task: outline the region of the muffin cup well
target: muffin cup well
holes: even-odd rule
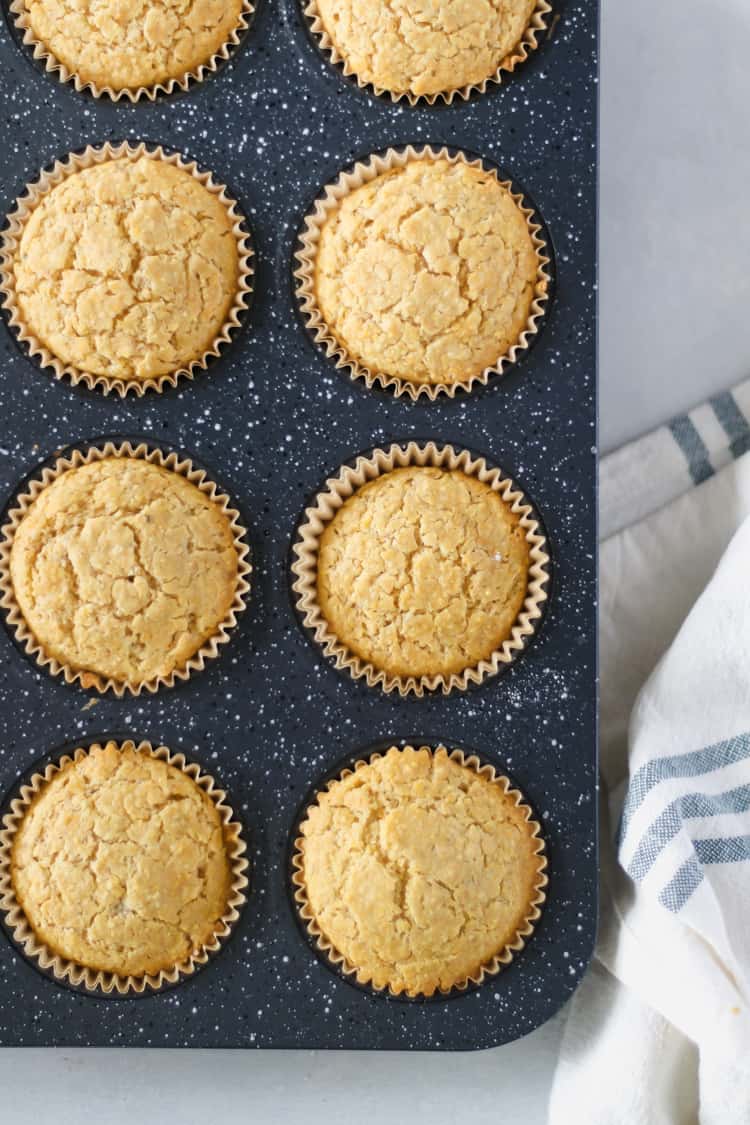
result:
[[[83,450],[76,448],[29,480],[7,507],[7,520],[0,530],[0,607],[6,612],[6,622],[21,647],[53,676],[62,675],[66,683],[79,683],[86,690],[92,689],[102,694],[110,690],[119,699],[127,693],[136,697],[143,691],[154,693],[161,687],[173,687],[177,681],[187,681],[194,672],[202,670],[207,661],[219,656],[221,646],[227,642],[241,612],[245,609],[252,568],[249,559],[249,547],[245,539],[247,532],[240,522],[239,512],[231,506],[229,497],[220,491],[203,469],[196,468],[190,459],[173,452],[166,453],[144,442],[134,445],[127,440],[119,444],[107,439],[100,444],[91,444]],[[238,562],[237,585],[229,611],[214,633],[187,662],[183,667],[174,669],[167,676],[158,676],[146,681],[118,681],[87,670],[75,669],[60,662],[44,650],[27,623],[17,602],[10,571],[10,557],[16,531],[33,502],[49,485],[66,471],[112,457],[144,460],[185,477],[215,504],[229,521]]]
[[[295,826],[295,836],[291,861],[292,872],[291,877],[294,904],[304,930],[314,948],[334,971],[378,995],[388,994],[392,996],[412,999],[429,999],[437,993],[439,997],[448,998],[465,994],[467,989],[480,986],[487,978],[497,975],[524,947],[541,915],[541,909],[546,897],[545,889],[548,883],[545,842],[541,834],[541,827],[521,792],[513,786],[508,777],[498,773],[494,767],[474,754],[468,755],[461,749],[448,750],[442,743],[435,747],[419,745],[418,752],[426,752],[435,757],[444,756],[500,787],[503,793],[523,810],[538,861],[537,876],[526,916],[512,939],[488,961],[480,965],[475,973],[456,983],[449,989],[437,989],[431,993],[421,992],[410,993],[403,989],[377,988],[370,978],[333,947],[318,925],[308,899],[305,883],[302,827],[306,821],[309,808],[316,803],[320,794],[345,778],[384,756],[389,751],[379,751],[356,761],[352,767],[344,769],[317,791],[315,799],[308,804]],[[392,747],[399,750],[414,750],[410,745],[397,745]]]
[[[164,746],[153,747],[149,741],[116,743],[119,751],[133,750],[164,762],[184,772],[206,793],[218,811],[223,825],[226,850],[231,872],[231,880],[226,908],[210,940],[188,958],[167,969],[139,975],[124,975],[90,968],[60,956],[39,939],[30,924],[15,894],[11,872],[12,849],[17,831],[33,801],[46,784],[65,767],[86,757],[91,750],[103,748],[104,743],[94,743],[64,755],[23,784],[0,823],[0,912],[13,941],[29,959],[60,982],[97,994],[141,994],[170,986],[191,975],[222,947],[239,916],[239,911],[247,900],[246,890],[248,886],[246,849],[241,827],[226,799],[226,792],[218,787],[214,778],[194,763],[188,763],[181,753],[173,754]]]
[[[71,83],[77,93],[85,92],[97,99],[107,98],[116,103],[122,99],[135,103],[143,99],[153,102],[158,98],[186,91],[215,73],[232,57],[249,27],[255,12],[255,6],[252,0],[244,0],[237,23],[222,46],[205,62],[193,68],[176,78],[169,78],[149,86],[130,87],[116,90],[108,86],[100,86],[92,80],[85,80],[59,60],[47,46],[37,38],[29,23],[26,0],[12,0],[8,7],[8,14],[24,48],[28,51],[36,64],[63,84]]]
[[[538,628],[548,599],[550,564],[546,536],[533,507],[525,495],[500,469],[491,467],[483,458],[449,445],[438,446],[433,442],[421,444],[413,441],[404,446],[395,444],[357,458],[353,465],[344,465],[336,476],[330,478],[304,513],[293,546],[292,587],[301,624],[337,669],[348,672],[354,680],[364,679],[369,687],[380,687],[385,693],[396,692],[403,697],[413,694],[418,697],[439,690],[446,695],[455,690],[462,691],[500,673],[522,652]],[[319,604],[317,589],[317,559],[322,534],[344,502],[362,486],[394,469],[417,465],[460,471],[490,486],[518,517],[525,532],[530,554],[527,595],[511,634],[490,657],[459,673],[404,677],[389,674],[357,656],[332,631]]]
[[[414,402],[423,397],[433,402],[442,395],[452,398],[460,391],[468,392],[479,386],[486,386],[492,377],[499,375],[525,352],[538,332],[551,289],[550,252],[533,208],[526,205],[523,194],[516,191],[512,181],[502,179],[495,168],[481,159],[459,150],[408,145],[403,148],[391,148],[358,162],[324,187],[304,219],[299,232],[294,257],[298,263],[293,269],[296,296],[305,327],[313,340],[334,363],[337,369],[346,369],[353,380],[362,379],[368,388],[379,387],[398,396],[406,395]],[[321,231],[328,217],[349,193],[385,173],[414,161],[444,159],[453,164],[461,162],[493,175],[500,186],[507,190],[525,218],[537,261],[534,295],[525,327],[515,344],[491,365],[466,378],[448,383],[432,383],[419,382],[371,369],[351,355],[331,332],[317,303],[315,288],[316,259]]]
[[[339,52],[321,20],[317,0],[302,1],[303,5],[303,17],[311,37],[332,66],[345,78],[355,83],[359,88],[379,97],[389,97],[394,104],[405,100],[410,106],[433,105],[439,102],[449,105],[457,98],[465,101],[474,95],[485,93],[489,86],[501,84],[505,75],[513,72],[539,45],[541,35],[550,28],[548,17],[552,11],[551,5],[545,0],[536,0],[535,8],[520,41],[502,61],[495,72],[479,83],[470,84],[456,89],[429,94],[417,95],[408,91],[397,93],[362,79]]]
[[[108,142],[98,147],[87,146],[81,153],[74,152],[41,172],[37,179],[29,183],[7,218],[7,224],[0,241],[0,290],[1,306],[18,341],[42,369],[51,368],[56,379],[68,378],[74,385],[81,383],[91,389],[98,388],[105,394],[115,393],[124,398],[129,392],[141,396],[150,390],[160,392],[175,386],[180,378],[192,379],[197,371],[206,369],[210,360],[220,354],[240,326],[241,318],[248,308],[252,292],[253,253],[244,218],[235,201],[209,171],[201,171],[195,161],[189,161],[177,152],[167,152],[162,146],[150,147],[145,142],[112,144]],[[135,160],[142,157],[164,161],[190,174],[223,204],[231,220],[238,256],[238,284],[234,300],[222,328],[202,356],[171,372],[143,379],[123,378],[91,373],[64,362],[49,351],[26,324],[18,304],[15,285],[14,262],[26,222],[46,194],[70,176],[98,164],[118,160]]]

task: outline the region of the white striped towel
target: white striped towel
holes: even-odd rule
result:
[[[600,538],[605,541],[621,529],[633,526],[695,485],[702,483],[735,459],[750,451],[750,379],[734,389],[717,395],[689,413],[678,416],[670,423],[623,447],[604,458],[600,466]]]
[[[595,962],[570,1006],[550,1107],[552,1125],[750,1125],[750,519],[750,381],[606,458],[600,473],[600,639],[602,818],[601,845],[601,923]]]

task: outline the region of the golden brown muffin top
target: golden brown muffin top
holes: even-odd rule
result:
[[[361,81],[398,94],[428,95],[448,92],[479,84],[494,75],[506,57],[519,45],[536,6],[536,0],[316,0],[321,21],[340,55]]]
[[[242,0],[112,0],[98,0],[86,5],[67,0],[25,0],[28,23],[34,35],[54,57],[82,80],[117,91],[152,86],[182,77],[209,61],[222,47],[239,24]]]
[[[490,486],[459,471],[416,466],[391,470],[365,485],[348,498],[322,533],[318,556],[318,602],[332,632],[357,656],[391,675],[402,677],[458,673],[489,657],[509,637],[528,592],[529,546],[519,518]]]
[[[302,881],[312,915],[326,941],[356,970],[359,980],[400,992],[432,994],[437,988],[447,990],[471,978],[514,940],[530,914],[541,867],[526,812],[498,784],[450,758],[448,752],[392,748],[383,756],[335,783],[310,807],[301,829]]]
[[[134,976],[170,968],[186,959],[211,940],[226,909],[230,885],[230,870],[220,816],[213,802],[186,773],[146,754],[111,742],[66,766],[41,788],[20,824],[12,847],[11,872],[15,894],[37,938],[57,955],[92,969]]]
[[[120,682],[143,683],[182,667],[223,622],[233,601],[237,583],[238,557],[229,519],[216,503],[180,474],[136,458],[111,457],[65,471],[35,498],[17,527],[11,548],[10,571],[15,597],[27,625],[45,652],[63,665],[92,674],[83,684],[89,687],[97,676]]]
[[[539,265],[527,220],[510,193],[492,174],[460,162],[423,158],[383,173],[347,194],[329,214],[321,230],[315,265],[315,291],[322,318],[340,345],[369,370],[414,382],[432,384],[462,382],[493,365],[516,343],[527,326]]]
[[[187,171],[162,160],[143,157],[110,160],[72,174],[44,195],[26,223],[13,264],[19,310],[24,325],[60,360],[85,372],[117,378],[141,380],[176,371],[201,358],[220,332],[237,293],[240,260],[232,220],[225,204]]]

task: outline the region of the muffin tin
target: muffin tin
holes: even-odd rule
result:
[[[0,100],[6,150],[0,189],[3,214],[41,167],[75,149],[109,140],[140,139],[177,149],[224,182],[248,218],[257,255],[253,307],[229,348],[193,381],[162,393],[122,401],[54,380],[22,352],[2,328],[0,490],[10,500],[24,477],[67,445],[106,435],[141,438],[186,452],[237,502],[252,545],[254,577],[249,606],[220,658],[183,685],[133,700],[97,696],[59,682],[23,659],[6,630],[0,631],[0,786],[9,798],[21,776],[70,748],[110,737],[163,743],[213,774],[243,823],[252,862],[251,894],[227,946],[193,977],[162,993],[118,1000],[84,995],[46,979],[7,942],[0,943],[0,1045],[468,1049],[505,1043],[543,1023],[572,992],[592,953],[596,919],[595,410],[596,6],[582,0],[557,0],[549,36],[501,87],[449,107],[409,107],[359,90],[324,60],[310,41],[292,0],[264,0],[242,47],[220,73],[181,96],[119,105],[76,92],[30,63],[5,26],[0,35]],[[289,550],[300,512],[322,481],[363,449],[414,439],[466,446],[502,468],[537,503],[549,537],[556,581],[551,604],[535,642],[504,674],[469,692],[402,701],[337,674],[300,631],[289,593]],[[352,381],[311,344],[297,318],[292,281],[293,249],[300,222],[320,188],[354,160],[386,147],[410,143],[457,146],[495,161],[530,192],[549,231],[555,253],[556,288],[534,348],[486,389],[433,403],[412,403]],[[391,999],[352,985],[314,955],[299,929],[288,886],[290,837],[306,794],[330,774],[380,744],[401,742],[458,747],[491,763],[523,791],[542,824],[550,861],[548,894],[541,920],[527,946],[501,974],[462,996],[425,1002]]]

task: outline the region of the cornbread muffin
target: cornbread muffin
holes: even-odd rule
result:
[[[238,576],[238,555],[229,518],[204,492],[180,474],[136,458],[110,457],[62,472],[31,504],[16,529],[11,548],[9,568],[16,602],[31,632],[47,654],[72,670],[85,672],[80,681],[85,687],[100,686],[103,679],[141,685],[181,668],[217,630],[233,602]]]
[[[117,0],[98,0],[91,4],[67,3],[63,0],[25,0],[27,23],[36,40],[83,82],[117,91],[151,87],[172,79],[178,80],[205,64],[220,50],[240,23],[242,0],[141,0],[133,4]]]
[[[62,768],[40,789],[18,827],[11,851],[11,877],[15,895],[37,938],[55,954],[90,969],[135,976],[169,969],[194,955],[214,936],[227,906],[230,888],[230,868],[220,815],[210,797],[183,771],[145,753],[110,742]]]
[[[495,74],[503,62],[518,46],[528,26],[536,6],[536,0],[447,0],[441,3],[428,0],[316,0],[317,13],[324,28],[342,59],[359,80],[395,94],[430,95],[449,92],[480,84]]]
[[[345,960],[345,967],[363,983],[413,995],[446,991],[474,979],[514,942],[535,912],[544,861],[527,806],[517,804],[518,795],[449,756],[446,749],[394,749],[332,784],[307,811],[298,842],[298,902],[304,903],[302,915],[319,933],[319,944]]]
[[[45,193],[24,226],[13,264],[17,304],[22,322],[59,360],[84,372],[126,380],[144,380],[176,371],[202,358],[220,332],[234,300],[239,282],[239,256],[232,218],[225,204],[188,171],[162,160],[143,156],[110,160],[76,172]]]
[[[330,333],[351,358],[371,371],[417,383],[440,384],[465,382],[505,356],[527,328],[540,266],[527,219],[511,194],[492,174],[462,161],[452,163],[444,158],[420,158],[384,172],[346,194],[327,217],[321,230],[315,260],[314,289],[317,306]]]
[[[392,676],[415,676],[458,673],[489,657],[509,637],[527,595],[530,549],[520,519],[490,486],[459,471],[414,466],[390,470],[359,489],[340,507],[321,535],[318,556],[317,591],[320,608],[333,634],[357,656]]]

